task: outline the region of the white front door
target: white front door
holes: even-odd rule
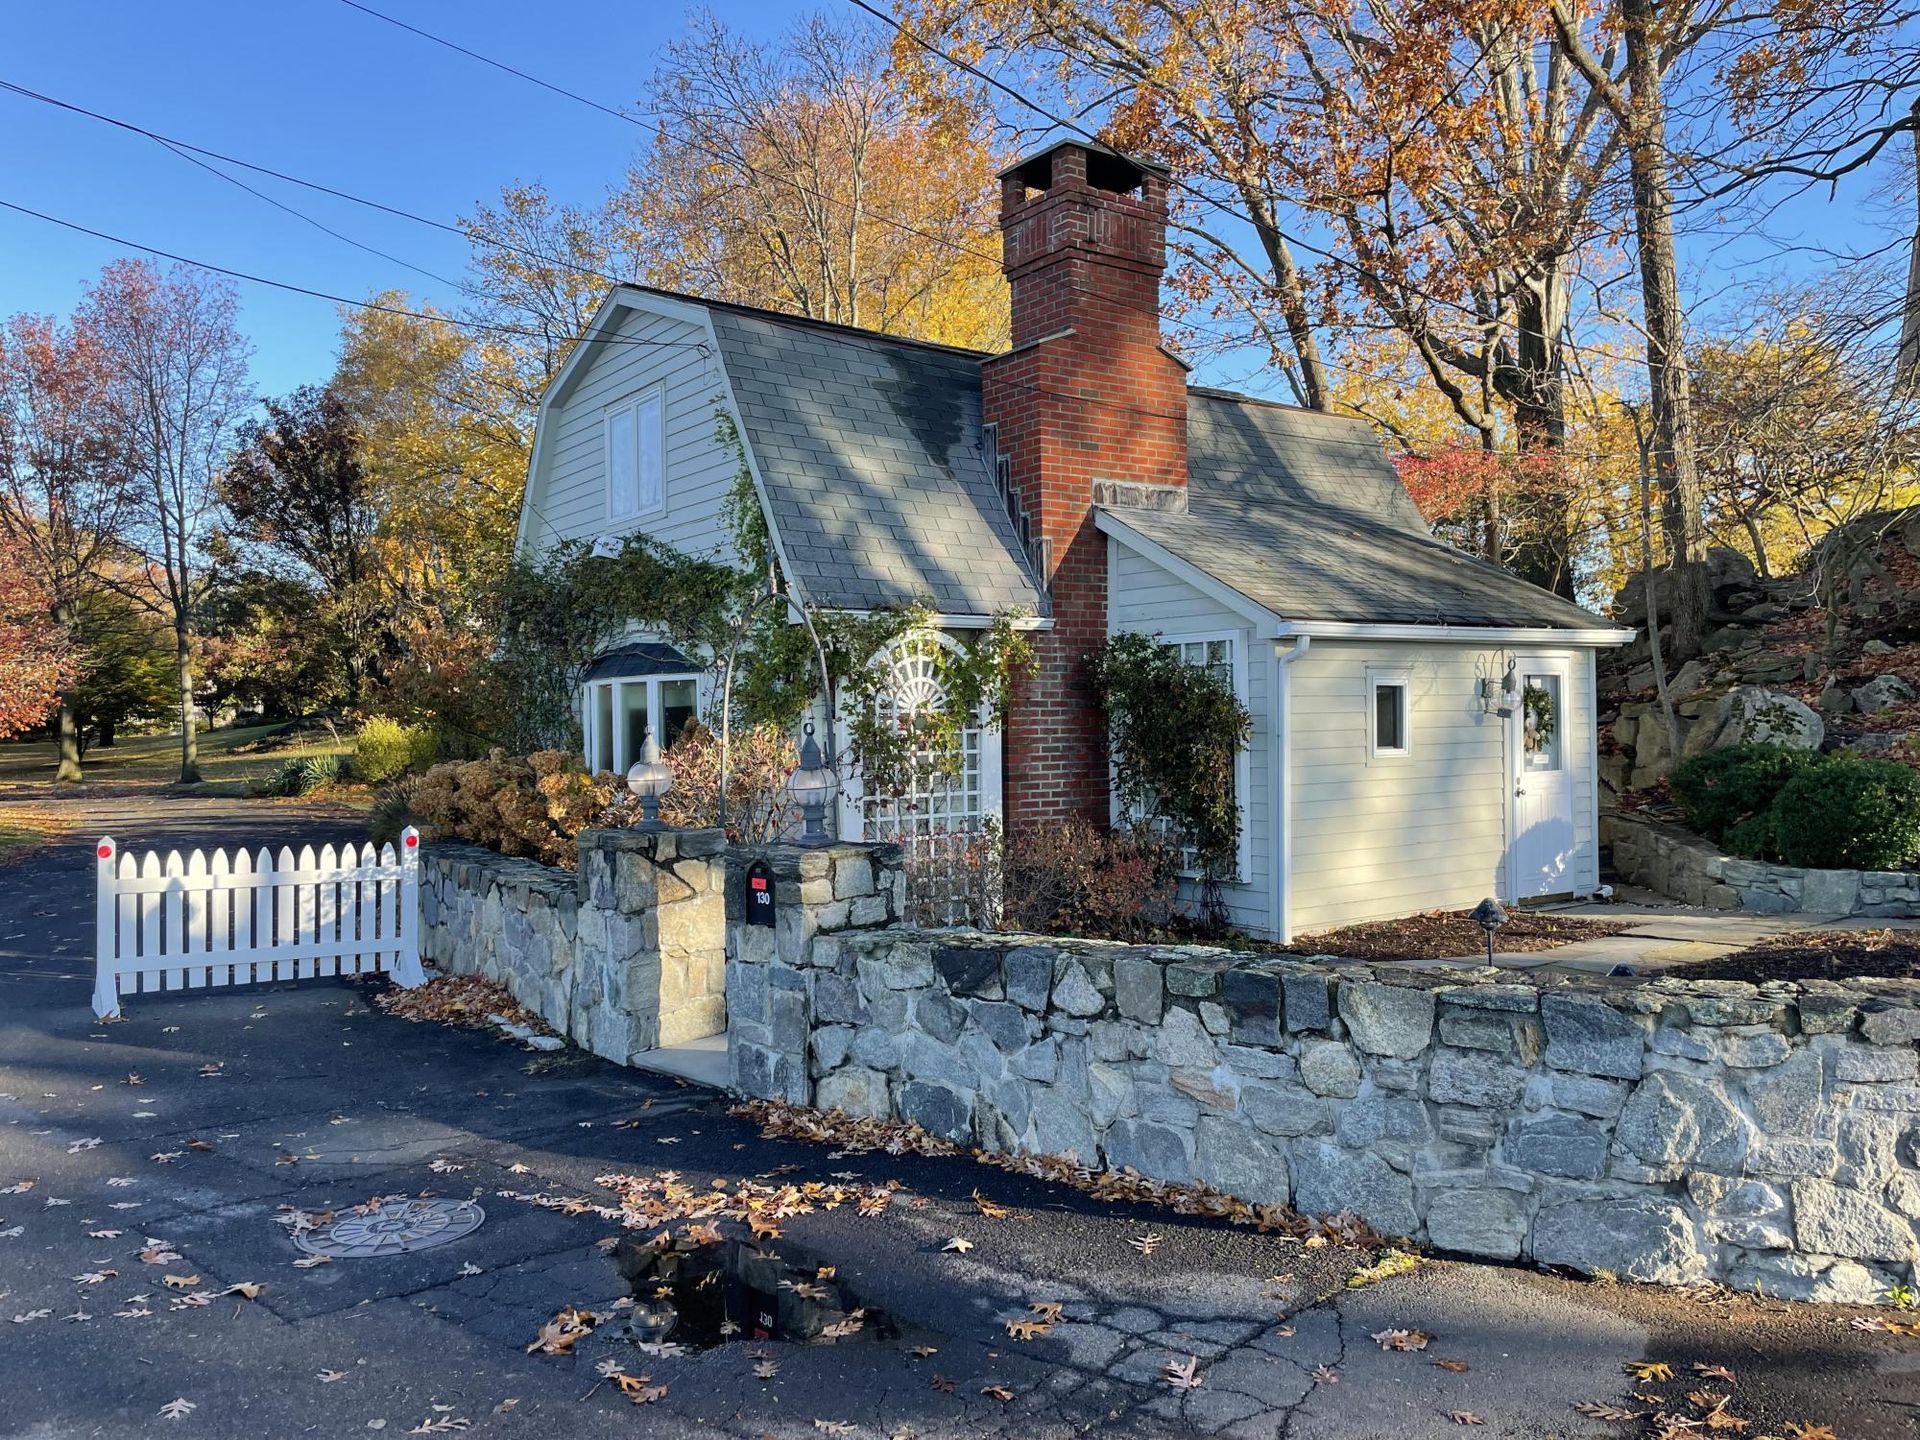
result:
[[[1513,793],[1507,882],[1512,898],[1517,900],[1572,891],[1575,842],[1571,747],[1567,742],[1567,708],[1571,702],[1570,662],[1562,658],[1519,657],[1516,668],[1517,688],[1514,713],[1509,722],[1509,767]]]

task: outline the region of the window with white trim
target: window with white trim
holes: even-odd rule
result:
[[[593,772],[609,770],[622,774],[639,760],[646,734],[651,730],[663,751],[679,740],[698,713],[698,680],[694,674],[678,675],[618,677],[584,683],[581,708],[584,760]]]
[[[1185,664],[1207,670],[1230,689],[1242,706],[1249,704],[1243,651],[1237,636],[1231,632],[1191,636],[1163,637],[1162,643],[1177,653]],[[1239,843],[1234,874],[1223,878],[1243,884],[1251,881],[1251,840],[1247,798],[1250,786],[1250,751],[1244,746],[1237,752],[1234,770],[1234,790],[1239,822]],[[1191,847],[1182,846],[1182,873],[1185,878],[1199,878],[1198,858]]]
[[[1411,755],[1411,733],[1410,674],[1405,670],[1368,670],[1368,707],[1369,753],[1372,758],[1403,758]]]
[[[665,477],[664,388],[657,387],[609,406],[603,416],[606,476],[606,513],[609,520],[631,519],[664,509]]]

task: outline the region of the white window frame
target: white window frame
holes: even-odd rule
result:
[[[1247,664],[1247,633],[1236,629],[1176,634],[1159,634],[1154,637],[1158,643],[1176,650],[1185,664],[1185,646],[1226,642],[1233,693],[1242,707],[1250,710]],[[1232,883],[1246,885],[1252,882],[1250,801],[1251,781],[1251,745],[1244,745],[1238,748],[1235,759],[1235,793],[1239,838]],[[1199,879],[1198,869],[1183,870],[1182,879]]]
[[[663,738],[661,729],[664,709],[660,687],[667,682],[691,681],[694,685],[696,716],[704,709],[703,675],[692,672],[610,678],[583,682],[579,697],[584,763],[591,772],[607,767],[622,775],[640,758],[637,753],[628,753],[626,727],[620,722],[625,712],[625,691],[636,686],[644,688],[647,728],[663,748],[679,737]],[[611,734],[602,738],[600,733],[598,699],[601,691],[608,692]],[[610,766],[599,766],[603,739]]]
[[[631,520],[664,512],[667,505],[667,412],[665,387],[662,383],[625,397],[603,409],[602,415],[605,516],[610,521]],[[636,508],[625,510],[616,508],[613,484],[614,466],[614,420],[621,415],[631,415],[635,446]],[[650,505],[640,498],[644,492],[643,479],[640,411],[651,405],[658,405],[657,496]]]
[[[1375,760],[1411,759],[1413,752],[1413,695],[1410,667],[1369,667],[1367,674],[1366,719],[1369,758]],[[1378,732],[1378,692],[1385,687],[1395,687],[1400,690],[1401,746],[1383,746]]]

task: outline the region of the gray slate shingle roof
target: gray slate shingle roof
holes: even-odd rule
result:
[[[1608,623],[1580,607],[1432,538],[1381,447],[1364,423],[1195,388],[1189,392],[1189,511],[1183,515],[1124,510],[1114,517],[1286,620],[1595,629]]]
[[[713,305],[710,312],[747,441],[761,470],[778,533],[794,578],[814,604],[857,610],[924,600],[940,613],[990,615],[1005,610],[1045,611],[1044,599],[1023,557],[1014,527],[986,459],[982,428],[979,357],[965,352]]]
[[[988,615],[1011,609],[1048,612],[985,457],[979,355],[713,303],[709,310],[745,432],[767,487],[772,517],[795,577],[814,604],[847,610],[925,601],[942,613]],[[1189,391],[1189,512],[1181,515],[1126,509],[1115,517],[1284,619],[1593,629],[1605,620],[1433,538],[1377,441],[1364,423],[1197,388]]]

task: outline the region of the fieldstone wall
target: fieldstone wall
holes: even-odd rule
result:
[[[727,994],[730,1082],[745,1094],[813,1104],[809,1052],[815,1026],[859,1011],[856,982],[838,974],[815,974],[811,956],[841,934],[898,925],[906,909],[906,876],[899,846],[841,843],[814,848],[785,845],[733,848],[728,857],[737,877],[756,861],[765,861],[773,876],[776,924],[770,927],[745,923],[745,890],[739,882],[727,887]]]
[[[482,974],[499,982],[556,1030],[595,1053],[623,1064],[641,1052],[725,1031],[724,838],[718,830],[669,831],[589,830],[579,836],[579,869],[567,871],[465,844],[427,846],[421,863],[422,955],[445,972]]]
[[[897,896],[892,859],[851,847],[777,857],[787,914],[774,932],[730,922],[733,1083],[750,1094],[914,1122],[955,1141],[1006,1151],[1061,1154],[1170,1181],[1202,1180],[1251,1202],[1363,1215],[1379,1229],[1445,1251],[1681,1285],[1711,1279],[1797,1298],[1867,1302],[1914,1278],[1920,1243],[1920,983],[1864,982],[1779,985],[1683,981],[1516,984],[1506,972],[1376,969],[1216,951],[881,928],[883,903],[868,904],[864,927],[848,900]],[[829,910],[833,925],[792,912]]]
[[[1710,842],[1678,827],[1635,814],[1615,813],[1602,815],[1603,842],[1611,844],[1613,869],[1622,879],[1691,905],[1768,914],[1805,911],[1817,914],[1902,917],[1920,915],[1920,873],[1803,869],[1727,856],[1717,851]]]

